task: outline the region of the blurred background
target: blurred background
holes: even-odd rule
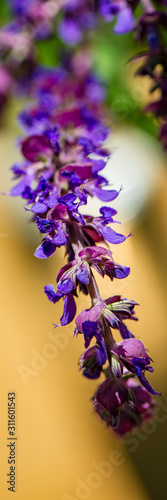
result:
[[[53,323],[58,323],[62,310],[62,304],[52,305],[43,293],[43,285],[55,282],[56,274],[65,261],[63,250],[57,250],[55,256],[45,261],[36,260],[33,254],[41,238],[30,221],[30,217],[23,207],[23,201],[3,195],[0,199],[1,307],[1,341],[0,360],[1,383],[0,400],[1,414],[0,441],[1,499],[6,500],[10,494],[7,488],[8,459],[7,438],[7,392],[16,392],[17,445],[16,450],[17,461],[15,498],[19,500],[43,500],[110,499],[117,495],[118,500],[137,500],[164,499],[166,495],[167,404],[167,368],[166,361],[167,339],[166,333],[167,263],[166,259],[167,245],[167,179],[166,158],[156,137],[158,125],[140,111],[148,98],[149,80],[133,78],[135,66],[125,64],[134,51],[131,37],[115,38],[106,26],[97,36],[92,37],[92,47],[96,46],[96,70],[108,85],[107,104],[112,116],[112,131],[108,143],[112,153],[111,158],[105,170],[105,175],[116,188],[123,186],[119,199],[114,204],[118,211],[118,218],[122,223],[122,232],[128,234],[131,230],[133,235],[124,243],[112,249],[115,261],[131,267],[131,275],[125,280],[111,285],[109,280],[97,278],[104,298],[110,293],[136,300],[140,305],[137,309],[138,322],[133,325],[133,334],[143,341],[155,363],[154,372],[149,379],[155,389],[163,394],[154,421],[139,431],[121,441],[100,421],[91,409],[91,398],[98,383],[84,379],[78,371],[77,363],[83,348],[83,338],[73,338],[74,324],[54,330]],[[15,139],[20,134],[16,119],[18,110],[22,108],[23,102],[18,98],[9,102],[3,117],[0,133],[1,192],[8,192],[12,185],[10,167],[19,157]],[[55,49],[54,43],[51,53],[46,42],[38,47],[40,62],[53,64]],[[96,215],[100,204],[94,199],[89,202],[88,211]],[[79,297],[77,312],[90,305],[87,297]]]

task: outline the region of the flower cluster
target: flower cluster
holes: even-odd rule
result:
[[[102,374],[106,377],[93,396],[93,407],[100,417],[119,434],[122,435],[152,417],[155,404],[150,395],[158,395],[145,376],[145,371],[152,372],[151,360],[142,342],[134,338],[126,323],[127,319],[136,321],[135,310],[136,302],[119,296],[102,297],[94,276],[94,270],[103,278],[107,275],[110,281],[126,278],[130,272],[129,267],[116,263],[108,244],[114,245],[123,243],[127,237],[114,229],[116,210],[109,205],[117,198],[120,192],[111,188],[102,173],[110,155],[105,143],[109,130],[108,118],[103,106],[105,88],[92,71],[90,57],[84,46],[78,50],[71,50],[67,57],[63,56],[60,66],[51,69],[37,65],[31,72],[31,94],[34,103],[28,106],[19,114],[19,121],[26,136],[18,141],[23,157],[23,161],[13,165],[12,169],[16,183],[10,192],[11,196],[21,196],[25,201],[25,205],[42,236],[42,240],[34,255],[38,258],[45,259],[51,257],[58,247],[64,246],[67,258],[67,262],[58,273],[56,280],[56,287],[52,284],[46,285],[44,291],[49,300],[54,304],[63,299],[64,307],[59,326],[68,324],[75,319],[76,324],[75,335],[83,334],[85,349],[79,360],[79,368],[84,376],[90,379],[98,379]],[[95,26],[97,21],[97,14],[102,15],[107,22],[116,17],[115,32],[121,33],[134,29],[134,10],[138,1],[119,1],[63,0],[58,2],[44,1],[27,2],[16,0],[10,1],[15,17],[14,23],[0,32],[0,44],[10,44],[8,39],[22,35],[28,28],[28,45],[23,46],[24,51],[23,59],[31,53],[29,42],[38,37],[41,29],[44,35],[51,29],[53,19],[62,9],[63,15],[61,21],[58,16],[57,31],[62,40],[73,47],[83,39],[85,31]],[[103,203],[98,216],[84,215],[80,208],[85,206],[89,196],[97,196]],[[76,318],[76,300],[79,291],[90,295],[91,307],[81,312]],[[113,336],[113,330],[116,336],[121,335],[123,341],[117,342]],[[17,42],[13,47],[11,41],[11,49],[15,53]]]

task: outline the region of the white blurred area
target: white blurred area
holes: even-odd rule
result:
[[[105,205],[114,207],[118,212],[118,220],[121,222],[127,222],[133,219],[139,214],[149,199],[156,191],[158,183],[161,178],[165,163],[161,144],[155,139],[146,133],[136,128],[127,126],[114,132],[113,132],[105,144],[111,151],[111,157],[103,171],[99,173],[108,179],[110,185],[110,189],[114,189],[119,190],[122,185],[122,189],[117,199],[112,202],[107,203],[99,200],[95,197],[89,199],[87,206],[81,208],[82,213],[95,215],[99,215],[99,208]]]

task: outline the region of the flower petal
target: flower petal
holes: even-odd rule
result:
[[[56,245],[52,243],[52,241],[48,239],[44,239],[42,243],[36,250],[34,254],[34,256],[41,259],[45,259],[51,256],[52,256],[56,249]]]
[[[58,302],[59,300],[62,296],[62,294],[60,293],[56,293],[53,285],[51,284],[44,286],[44,291],[46,294],[49,300],[54,303]]]

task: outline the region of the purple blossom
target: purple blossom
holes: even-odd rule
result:
[[[70,294],[70,291],[66,292],[62,290],[57,292],[56,293],[53,285],[47,285],[43,288],[49,300],[54,303],[58,302],[63,296],[64,298],[64,308],[62,317],[60,318],[60,322],[62,326],[66,325],[73,321],[74,318],[76,313],[76,308],[75,301],[71,292]],[[60,325],[56,325],[54,326],[58,326]]]
[[[88,321],[93,322],[97,322],[99,326],[102,324],[102,320],[106,322],[106,324],[110,326],[114,329],[119,329],[123,319],[136,319],[134,316],[134,305],[137,304],[133,301],[129,301],[125,299],[120,300],[120,296],[115,296],[105,300],[99,299],[96,304],[89,309],[83,311],[77,316],[76,320],[76,324],[78,331],[83,333],[83,324]]]

